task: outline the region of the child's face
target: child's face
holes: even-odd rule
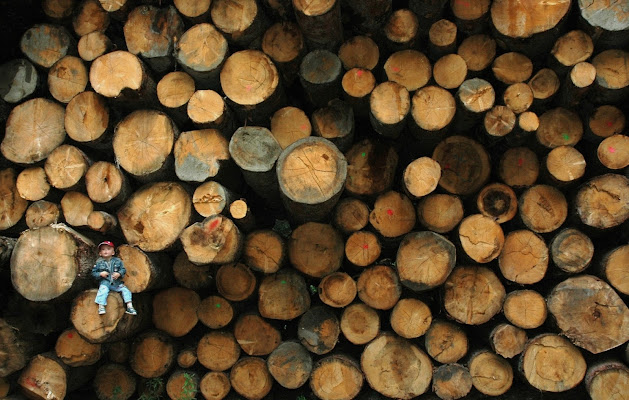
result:
[[[99,249],[99,255],[104,258],[108,258],[113,256],[114,254],[114,249],[112,246],[106,245],[101,245]]]

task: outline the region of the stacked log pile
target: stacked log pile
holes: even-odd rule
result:
[[[626,1],[594,0],[315,0],[42,0],[7,6],[5,34],[11,40],[0,67],[0,236],[0,396],[9,399],[350,399],[566,398],[625,399],[629,392],[629,139],[629,9]],[[91,272],[101,240],[112,240],[127,269],[126,279],[138,316],[127,315],[120,294],[109,294],[106,315],[98,315]]]

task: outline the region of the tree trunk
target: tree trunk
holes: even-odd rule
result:
[[[528,230],[514,230],[509,233],[505,240],[503,249],[498,260],[499,267],[502,274],[508,280],[521,284],[532,284],[540,282],[544,277],[548,268],[549,254],[548,248],[544,240],[540,235]]]
[[[351,234],[345,243],[345,256],[350,263],[359,267],[365,267],[374,263],[381,256],[381,246],[377,235],[369,231],[360,230]]]
[[[579,142],[583,135],[583,128],[581,120],[576,112],[565,108],[559,107],[544,112],[539,118],[539,126],[536,132],[537,141],[546,151],[559,146],[572,146]]]
[[[549,106],[555,99],[560,90],[561,83],[556,73],[551,68],[543,68],[538,71],[535,74],[528,82],[528,84],[532,92],[533,100],[532,98],[531,110],[540,111]]]
[[[481,121],[485,113],[494,106],[496,94],[494,89],[491,83],[483,79],[477,78],[472,78],[465,81],[460,85],[456,93],[457,111],[453,121],[453,129],[460,131],[468,130]]]
[[[370,94],[370,120],[372,128],[379,134],[387,138],[397,138],[405,127],[407,118],[410,108],[410,97],[407,89],[399,83],[388,81],[376,86]]]
[[[592,37],[582,30],[573,30],[564,34],[556,40],[552,49],[549,61],[550,65],[559,76],[565,76],[574,65],[587,60],[592,56],[594,48]]]
[[[336,0],[319,0],[314,2],[310,2],[303,0],[293,0],[293,4],[295,17],[304,35],[306,43],[310,49],[329,49],[335,52],[343,41],[343,31],[341,23],[341,2]]]
[[[310,307],[311,302],[305,280],[302,275],[291,269],[283,269],[274,274],[265,276],[262,281],[258,289],[258,309],[261,316],[265,318],[282,320],[286,321],[291,320],[305,313]]]
[[[199,185],[193,193],[192,202],[196,212],[203,217],[209,217],[218,214],[226,214],[231,203],[236,200],[238,196],[226,187],[217,182],[210,180]]]
[[[233,326],[234,336],[243,351],[250,356],[266,356],[272,353],[279,345],[281,341],[281,335],[278,329],[274,327],[257,314],[248,313],[240,316]]]
[[[459,197],[447,194],[432,194],[420,199],[417,205],[417,214],[418,222],[426,228],[437,233],[443,234],[451,231],[457,226],[464,216],[463,204]]]
[[[364,380],[362,372],[357,361],[350,357],[342,354],[334,354],[318,360],[313,367],[310,379],[310,387],[318,398],[324,400],[329,400],[343,398],[355,398],[361,390]],[[330,380],[331,375],[343,380],[341,385]]]
[[[338,342],[340,331],[340,323],[332,309],[326,306],[318,306],[309,309],[299,319],[297,335],[303,346],[309,351],[318,355],[326,354],[332,351]]]
[[[441,87],[449,90],[458,88],[463,83],[467,76],[468,68],[464,58],[457,54],[447,54],[437,60],[433,66],[433,77],[436,83]]]
[[[254,0],[214,0],[211,5],[210,13],[213,24],[220,30],[231,45],[237,47],[249,47],[250,43],[256,39],[261,37],[269,25],[269,21],[262,8],[262,5]]]
[[[288,254],[289,260],[292,266],[305,275],[316,278],[321,278],[338,270],[341,266],[343,260],[344,250],[344,243],[342,237],[331,225],[313,222],[309,222],[297,227],[292,233],[288,243]]]
[[[512,358],[519,354],[523,351],[528,340],[527,334],[525,330],[507,323],[502,323],[495,326],[490,332],[489,339],[492,350],[497,354],[505,358]]]
[[[445,364],[454,363],[464,357],[468,350],[468,339],[464,330],[457,324],[443,320],[434,320],[425,335],[424,343],[427,353],[436,361]]]
[[[339,308],[348,306],[355,299],[357,292],[356,283],[346,272],[335,272],[324,277],[319,284],[318,289],[319,297],[323,303],[331,307]]]
[[[221,329],[228,325],[232,320],[235,314],[234,309],[229,301],[222,297],[213,295],[203,299],[199,305],[197,311],[198,317],[201,323],[211,329]]]
[[[513,381],[513,371],[511,365],[504,359],[488,350],[484,350],[471,355],[468,362],[468,366],[472,379],[472,383],[477,390],[483,394],[489,396],[498,396],[504,394],[511,388]]]
[[[256,357],[243,357],[234,364],[230,372],[230,380],[232,388],[239,394],[247,399],[256,400],[260,400],[266,396],[271,390],[273,381],[264,359]]]
[[[594,245],[591,239],[579,230],[572,228],[565,228],[557,233],[552,239],[549,246],[553,264],[565,272],[573,274],[583,272],[590,264],[594,255]]]
[[[104,32],[109,25],[110,20],[108,12],[104,10],[99,1],[100,0],[82,0],[75,8],[72,23],[75,32],[78,37],[97,31]]]
[[[382,237],[384,246],[395,244],[396,245],[403,236],[411,231],[415,225],[416,221],[415,210],[410,200],[406,195],[393,191],[389,191],[378,196],[375,202],[369,218],[370,223],[377,233]]]
[[[216,286],[219,293],[228,300],[234,302],[246,300],[252,296],[255,290],[257,282],[257,278],[249,268],[249,267],[241,263],[234,264],[223,264],[216,273]]]
[[[599,145],[597,151],[597,159],[603,167],[613,171],[621,170],[629,166],[629,136],[616,134],[604,139]]]
[[[233,112],[228,106],[220,94],[212,90],[198,90],[193,93],[188,102],[187,109],[187,116],[198,129],[215,129],[221,133],[225,138],[230,138],[236,129],[236,123],[234,119]]]
[[[231,368],[239,359],[241,350],[237,342],[232,333],[226,331],[214,330],[205,334],[198,342],[197,353],[199,363],[205,367],[212,371],[225,371]]]
[[[227,41],[221,33],[210,23],[199,23],[186,30],[179,40],[175,48],[175,58],[184,71],[188,73],[195,81],[197,89],[207,89],[218,90],[220,86],[219,75],[227,58],[229,50]]]
[[[267,365],[270,373],[278,384],[285,388],[292,389],[296,389],[304,385],[310,377],[313,367],[313,362],[310,354],[303,345],[295,341],[284,341],[271,353],[267,359]]]
[[[487,29],[488,22],[490,15],[489,13],[491,1],[489,0],[482,0],[473,2],[455,1],[450,3],[455,22],[459,31],[468,36],[477,34]]]
[[[504,287],[493,271],[485,267],[459,266],[450,275],[445,283],[444,306],[449,315],[457,321],[469,325],[479,325],[488,321],[501,310],[506,295]]]
[[[89,228],[95,231],[105,234],[110,234],[118,236],[122,236],[118,232],[118,222],[115,216],[105,212],[101,211],[92,211],[88,216],[87,220],[87,224]]]
[[[458,364],[444,364],[435,369],[433,376],[432,389],[440,399],[447,400],[451,400],[463,398],[469,393],[472,388],[472,377],[469,370],[465,366]]]
[[[220,264],[230,263],[236,261],[242,250],[243,241],[242,234],[234,224],[232,220],[221,215],[213,215],[206,218],[201,222],[194,223],[183,230],[180,236],[181,242],[189,260],[193,263],[198,265],[202,265],[211,263]]]
[[[393,268],[383,265],[376,265],[362,271],[357,281],[357,290],[359,299],[370,307],[379,310],[388,310],[394,307],[400,298],[402,293],[402,288],[398,276]]]
[[[364,345],[368,343],[380,333],[380,317],[376,310],[363,303],[354,303],[344,308],[340,322],[340,328],[345,338],[354,345]]]
[[[534,152],[527,147],[514,147],[506,151],[502,156],[499,163],[498,170],[501,179],[508,185],[515,189],[519,189],[525,187],[530,187],[536,182],[539,175],[539,163],[538,158]]]
[[[60,200],[55,198],[58,194],[51,186],[47,179],[45,171],[43,167],[30,167],[22,170],[17,176],[15,183],[16,189],[19,195],[22,199],[35,202],[43,199],[52,200]]]
[[[111,145],[111,140],[113,136],[113,131],[110,116],[109,108],[104,97],[92,91],[85,91],[78,94],[69,101],[66,107],[65,118],[65,129],[69,137],[80,144],[96,148],[109,148]]]
[[[545,321],[548,313],[545,301],[542,295],[533,290],[518,290],[510,292],[506,297],[503,307],[503,312],[506,318],[514,325],[523,329],[534,329],[540,327]]]
[[[147,330],[134,339],[132,346],[129,363],[133,371],[140,376],[144,378],[154,378],[163,376],[175,362],[176,352],[172,337],[161,331],[157,330]]]
[[[586,173],[586,162],[584,157],[576,148],[569,146],[559,146],[550,151],[547,156],[545,162],[546,171],[549,175],[550,181],[558,187],[566,186],[576,182]]]
[[[513,104],[509,104],[511,97],[507,98],[507,91],[505,91],[504,101],[507,106],[495,106],[488,111],[485,115],[483,121],[484,134],[482,135],[480,140],[484,142],[489,146],[497,144],[501,142],[503,138],[513,131],[516,121],[516,109],[514,109],[520,105]],[[518,99],[518,96],[523,95],[518,88],[513,94],[517,103]],[[525,85],[528,89],[528,85],[522,83],[509,86],[512,87],[518,85]],[[519,110],[518,108],[519,113],[526,110]],[[532,93],[530,99],[532,103]]]
[[[400,336],[407,339],[413,339],[424,335],[430,326],[432,321],[432,314],[430,309],[423,301],[413,298],[404,298],[399,301],[392,310],[390,316],[390,321],[392,329]]]
[[[64,399],[68,391],[68,383],[69,367],[51,353],[43,353],[35,356],[21,372],[18,380],[18,384],[23,392],[31,399],[38,399],[42,400],[51,398]]]
[[[301,85],[305,91],[306,97],[312,107],[317,108],[325,107],[332,99],[340,97],[340,83],[342,80],[343,70],[341,61],[337,55],[327,50],[320,49],[314,50],[305,55],[300,65],[299,76]]]

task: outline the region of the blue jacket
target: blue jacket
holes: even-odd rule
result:
[[[99,281],[99,285],[103,283],[107,283],[112,286],[121,286],[123,283],[122,279],[123,279],[126,273],[126,270],[121,259],[117,257],[113,256],[108,262],[101,257],[98,258],[91,272],[92,276]],[[117,280],[113,280],[112,276],[114,272],[118,272],[121,276]],[[100,277],[100,273],[106,270],[109,274],[107,278]]]

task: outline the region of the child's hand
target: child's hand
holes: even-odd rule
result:
[[[102,271],[100,274],[101,277],[105,278],[109,276],[109,273],[106,271]]]
[[[117,272],[114,272],[112,276],[113,280],[118,280],[116,279],[120,278],[121,274]]]

